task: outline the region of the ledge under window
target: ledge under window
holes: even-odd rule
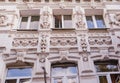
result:
[[[53,30],[75,30],[75,28],[50,28]]]
[[[17,31],[37,31],[39,29],[17,29]]]
[[[88,28],[88,30],[108,30],[110,28]]]

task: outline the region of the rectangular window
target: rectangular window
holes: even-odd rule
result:
[[[22,17],[20,25],[20,29],[36,29],[34,30],[38,29],[39,25],[39,20],[40,16],[30,16],[26,17]]]
[[[105,28],[105,25],[104,20],[102,15],[96,15],[92,16],[86,16],[87,26],[89,28]]]
[[[25,83],[29,82],[30,83],[31,79],[32,72],[31,74],[32,70],[32,68],[9,68],[7,74],[5,83],[19,83],[17,82],[21,83]]]
[[[72,26],[72,16],[70,15],[54,15],[55,24],[55,28],[71,28]]]

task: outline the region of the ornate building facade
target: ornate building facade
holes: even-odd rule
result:
[[[0,0],[0,83],[89,83],[120,83],[120,0]]]

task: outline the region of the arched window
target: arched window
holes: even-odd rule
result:
[[[78,83],[78,73],[77,64],[73,63],[69,63],[65,62],[66,63],[55,63],[51,65],[52,67],[52,83]]]

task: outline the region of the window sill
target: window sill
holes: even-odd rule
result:
[[[108,30],[110,28],[88,28],[88,30]]]
[[[39,29],[17,29],[17,31],[37,31]]]
[[[75,30],[75,28],[52,28],[52,30]]]

